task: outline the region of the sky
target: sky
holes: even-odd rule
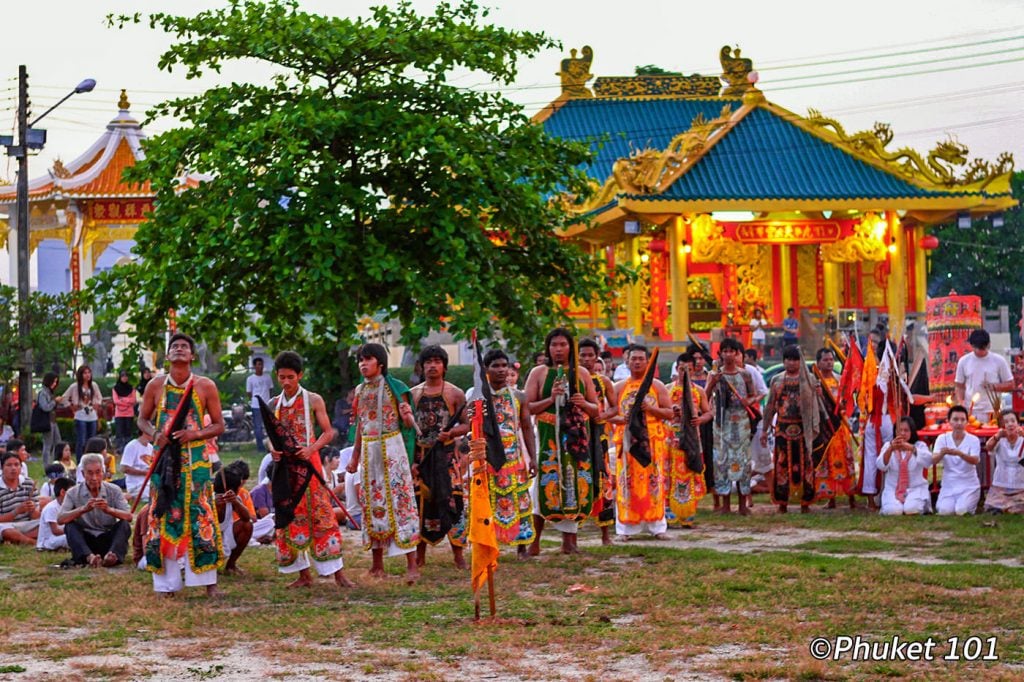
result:
[[[993,160],[1002,151],[1011,151],[1024,167],[1024,0],[862,0],[858,2],[734,0],[716,5],[687,1],[635,0],[629,3],[600,0],[490,0],[492,22],[515,29],[541,31],[562,42],[563,50],[549,50],[521,64],[518,81],[505,94],[534,112],[559,94],[557,67],[570,48],[590,45],[595,52],[591,72],[598,76],[631,75],[636,65],[651,64],[686,73],[719,74],[718,52],[722,45],[738,45],[760,74],[759,86],[770,101],[801,114],[811,106],[842,122],[848,132],[870,128],[877,119],[891,124],[896,137],[890,148],[908,145],[924,152],[949,135],[968,145],[972,156]],[[264,81],[274,70],[254,63],[227,68],[222,78],[187,81],[182,71],[159,72],[156,62],[171,38],[145,25],[116,30],[106,26],[106,14],[163,11],[187,15],[226,4],[212,0],[50,0],[45,3],[3,3],[4,32],[0,35],[0,134],[10,134],[15,122],[17,66],[27,65],[34,113],[38,115],[86,77],[96,78],[97,90],[67,100],[39,126],[48,130],[47,148],[31,161],[31,178],[41,176],[57,157],[68,163],[87,149],[114,115],[120,89],[126,88],[137,116],[160,100],[230,79]],[[343,16],[365,16],[369,7],[381,2],[301,0],[306,11]],[[454,83],[464,87],[492,87],[475,74],[459,74]],[[0,178],[14,179],[14,163],[0,158]],[[174,126],[174,121],[162,120],[146,124],[151,135]],[[415,8],[430,12],[436,2],[414,1]]]

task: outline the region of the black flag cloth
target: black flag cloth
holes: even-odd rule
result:
[[[480,342],[475,342],[475,348],[477,363],[479,367],[480,387],[480,395],[484,403],[483,426],[483,434],[486,440],[486,458],[494,472],[498,472],[505,464],[507,459],[501,437],[497,419],[494,408],[493,395],[489,381],[486,375]]]
[[[261,397],[257,396],[265,430],[273,449],[282,453],[281,459],[273,465],[271,476],[271,491],[275,512],[275,528],[285,528],[294,520],[296,507],[303,498],[311,480],[317,473],[311,462],[297,458],[296,454],[302,447],[284,427],[269,406]]]
[[[697,416],[689,370],[684,370],[681,401],[681,414],[678,438],[679,447],[685,454],[686,465],[688,470],[692,472],[700,472],[704,464],[699,428],[692,423]]]
[[[182,397],[174,414],[169,428],[166,432],[168,436],[168,440],[158,455],[157,465],[154,472],[159,475],[160,486],[153,512],[155,517],[161,518],[169,511],[171,506],[177,498],[181,482],[181,467],[182,443],[169,435],[185,428],[194,391],[193,382],[189,382],[188,388]]]
[[[647,467],[652,463],[652,457],[649,435],[645,413],[642,408],[645,399],[651,388],[657,368],[658,348],[654,348],[643,378],[636,392],[628,417],[626,427],[629,442],[628,453],[642,466]]]
[[[579,463],[592,461],[592,454],[590,444],[590,427],[586,413],[579,407],[567,401],[560,412],[560,422],[559,427],[562,449],[569,454]],[[574,338],[570,351],[567,376],[568,390],[567,398],[579,392],[578,353],[577,343]]]

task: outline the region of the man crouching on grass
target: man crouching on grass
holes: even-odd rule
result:
[[[130,531],[131,513],[121,490],[118,486],[104,481],[105,468],[102,456],[91,453],[83,456],[80,465],[86,482],[73,486],[65,495],[57,521],[58,525],[63,525],[72,554],[71,562],[75,565],[81,565],[112,567],[122,563],[126,553]]]

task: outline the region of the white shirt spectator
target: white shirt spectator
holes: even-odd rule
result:
[[[49,550],[68,549],[68,544],[66,535],[55,535],[52,530],[50,523],[56,524],[61,508],[61,504],[55,499],[49,502],[42,510],[39,521],[39,527],[37,539],[37,550]],[[63,526],[58,525],[63,530]]]
[[[984,357],[980,357],[973,351],[960,358],[957,364],[954,382],[965,386],[964,401],[969,405],[973,401],[973,416],[983,421],[989,419],[989,413],[999,410],[1000,406],[993,407],[988,397],[988,393],[984,388],[984,384],[995,384],[1008,382],[1013,380],[1012,374],[1006,359],[990,350]],[[973,400],[974,395],[978,396],[977,400]]]
[[[28,466],[26,462],[21,462],[21,471],[19,479],[19,482],[24,481],[29,479],[29,471]]]
[[[615,369],[613,373],[613,381],[617,382],[625,380],[630,378],[631,374],[627,363],[623,362],[617,367]]]
[[[252,408],[259,409],[259,404],[256,397],[262,397],[269,405],[270,399],[270,394],[273,389],[273,378],[267,373],[260,375],[253,374],[248,376],[246,383],[246,392],[252,394],[251,403]]]
[[[272,455],[268,453],[262,459],[258,469],[257,481],[257,485],[270,482],[266,475],[267,470],[272,463]]]
[[[138,469],[149,469],[154,448],[152,443],[144,444],[137,438],[130,441],[125,447],[120,463],[121,467],[128,466]],[[125,473],[125,489],[132,495],[138,494],[147,476]],[[148,498],[148,491],[142,496]]]
[[[991,485],[1012,490],[1024,490],[1024,466],[1019,465],[1019,461],[1024,455],[1024,436],[1018,436],[1017,440],[1011,445],[1005,438],[999,440],[993,452],[995,463],[995,469]]]

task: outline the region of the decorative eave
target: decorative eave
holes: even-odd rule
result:
[[[126,91],[122,90],[118,105],[118,114],[109,122],[103,135],[81,155],[66,165],[57,160],[46,176],[29,181],[29,199],[32,203],[57,199],[148,198],[154,196],[148,182],[141,185],[131,185],[122,181],[122,171],[144,157],[142,143],[146,136],[137,120],[132,117]],[[0,186],[0,204],[13,204],[16,200],[16,187],[12,185]]]

